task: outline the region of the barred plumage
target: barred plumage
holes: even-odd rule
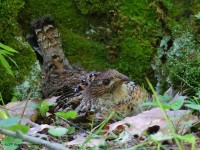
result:
[[[56,111],[60,109],[74,109],[80,114],[83,112],[89,112],[93,111],[101,114],[105,114],[111,111],[116,111],[120,112],[125,115],[130,115],[133,110],[137,108],[139,104],[145,101],[150,99],[148,92],[144,89],[130,81],[128,77],[120,73],[116,70],[112,69],[105,71],[85,71],[74,69],[69,63],[63,52],[62,45],[60,37],[58,30],[55,26],[55,22],[48,16],[35,20],[32,25],[34,29],[34,34],[28,36],[28,40],[38,55],[38,57],[42,58],[40,62],[43,64],[41,83],[42,89],[42,93],[44,98],[60,95],[62,96],[57,99],[57,105],[51,111]]]

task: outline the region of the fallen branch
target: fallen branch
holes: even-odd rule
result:
[[[60,144],[56,143],[52,143],[48,141],[38,138],[34,137],[24,134],[20,131],[15,132],[8,130],[7,130],[0,128],[0,133],[11,136],[17,138],[19,138],[25,141],[30,142],[30,143],[44,146],[52,150],[69,150],[69,148],[67,148]]]

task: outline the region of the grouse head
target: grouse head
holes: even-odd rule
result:
[[[120,73],[116,70],[112,69],[105,71],[95,75],[95,77],[91,82],[89,86],[87,87],[86,92],[88,94],[93,97],[99,97],[105,95],[103,94],[111,93],[118,87],[122,85],[125,81],[129,81],[129,78],[126,76]]]
[[[124,75],[113,69],[112,69],[92,75],[92,79],[89,79],[89,84],[83,92],[83,97],[81,101],[79,106],[76,109],[77,112],[86,112],[90,111],[95,112],[100,112],[100,115],[103,111],[103,114],[107,114],[107,112],[114,111],[118,111],[123,114],[131,114],[133,109],[137,107],[139,103],[145,101],[147,94],[146,90],[134,84],[134,82],[131,82],[128,77]]]

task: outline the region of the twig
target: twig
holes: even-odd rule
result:
[[[23,111],[21,115],[21,119],[19,123],[21,124],[22,119],[24,115],[25,111],[26,108],[29,100],[32,94],[32,92],[30,92],[27,97],[26,100],[26,101]]]
[[[48,141],[38,138],[34,137],[24,134],[20,131],[15,132],[7,130],[0,128],[0,133],[11,136],[17,138],[19,138],[25,141],[35,144],[44,146],[52,150],[69,150],[69,148],[67,148],[60,144],[56,143],[52,143]]]
[[[67,120],[62,117],[58,116],[59,118],[65,121],[69,124],[82,131],[88,134],[89,134],[91,133],[79,127],[73,123]]]

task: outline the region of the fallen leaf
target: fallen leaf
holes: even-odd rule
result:
[[[156,127],[155,130],[155,132],[160,132],[165,135],[166,134],[170,132],[169,126],[167,121],[165,119],[161,109],[159,108],[153,108],[153,109],[141,113],[136,116],[128,117],[122,120],[109,125],[108,124],[107,130],[108,128],[107,134],[113,132],[119,128],[117,127],[119,127],[123,126],[125,131],[127,131],[133,135],[141,136],[144,133],[142,132],[148,131],[150,127],[153,129],[152,127]],[[166,113],[171,120],[176,129],[177,129],[178,133],[183,134],[187,133],[186,132],[189,128],[189,126],[184,126],[181,124],[189,120],[193,120],[194,124],[196,122],[198,122],[198,118],[195,116],[191,115],[190,111],[186,110],[180,110],[174,111],[166,110]]]
[[[37,120],[38,113],[37,109],[33,108],[32,109],[32,105],[36,104],[40,104],[41,102],[41,100],[28,100],[28,103],[24,113],[23,117],[21,121],[21,123],[25,125],[31,122],[35,122],[36,118]],[[26,104],[26,101],[18,101],[16,102],[11,102],[6,105],[6,109],[8,110],[9,116],[13,116],[21,118],[21,116],[23,112],[24,108]]]
[[[68,130],[68,129],[62,127],[58,127],[60,128],[50,129],[49,128],[48,133],[54,136],[60,137],[66,134]]]
[[[91,139],[88,143],[87,142],[85,146],[88,147],[97,147],[101,145],[105,145],[105,140],[101,138],[95,138]],[[76,139],[71,141],[67,143],[67,146],[81,146],[87,138],[83,136],[79,135],[78,135]]]
[[[31,124],[37,120],[39,114],[36,108],[32,107],[35,105],[40,105],[42,101],[43,100],[28,100],[28,103],[24,113],[23,117],[21,121],[21,123],[25,125],[27,124]],[[12,116],[21,118],[21,116],[23,112],[24,108],[26,104],[26,100],[23,101],[11,102],[6,105],[6,108],[8,111],[9,116]],[[44,100],[47,101],[49,103],[55,103],[58,97],[54,97]],[[5,110],[3,107],[0,109]]]
[[[34,127],[30,128],[28,132],[28,135],[34,135],[39,132],[45,129],[52,129],[57,128],[55,126],[51,126],[46,124],[38,125],[40,124],[35,124]]]

